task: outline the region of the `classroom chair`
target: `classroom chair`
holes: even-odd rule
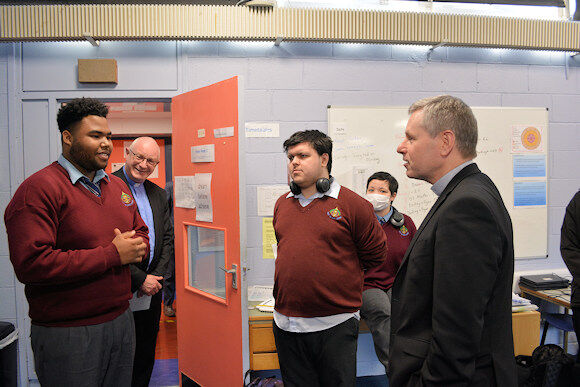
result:
[[[549,313],[543,314],[544,322],[544,327],[540,345],[544,345],[545,340],[548,330],[549,326],[552,325],[558,329],[564,331],[564,335],[563,346],[565,352],[567,353],[568,343],[568,332],[574,331],[572,319],[572,314]]]

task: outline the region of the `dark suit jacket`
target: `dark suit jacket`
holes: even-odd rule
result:
[[[144,183],[145,191],[150,203],[153,215],[155,236],[155,245],[153,258],[148,269],[148,257],[145,257],[140,264],[130,264],[131,276],[131,286],[133,293],[140,288],[148,274],[159,276],[165,275],[167,265],[173,251],[174,243],[174,232],[165,190],[146,179]],[[128,184],[122,168],[112,174],[120,178],[127,184]]]
[[[572,307],[576,308],[580,307],[580,191],[578,191],[567,206],[564,219],[561,230],[561,255],[572,276],[572,292],[571,303]]]
[[[393,387],[408,386],[516,386],[516,377],[512,331],[511,298],[514,261],[512,224],[499,192],[491,180],[479,170],[476,164],[470,164],[458,173],[446,187],[427,215],[410,244],[393,284],[389,385]]]

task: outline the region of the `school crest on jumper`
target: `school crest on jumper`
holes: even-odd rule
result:
[[[336,208],[332,209],[327,212],[327,214],[330,218],[334,220],[338,220],[342,218],[342,216],[340,211],[337,206]]]
[[[404,236],[408,236],[409,235],[409,231],[407,227],[404,225],[400,227],[399,231],[400,235]]]
[[[130,206],[133,204],[133,200],[132,196],[122,191],[121,196],[121,200],[125,206]]]

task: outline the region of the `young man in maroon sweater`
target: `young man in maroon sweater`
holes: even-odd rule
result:
[[[339,185],[330,175],[332,160],[332,139],[315,129],[295,133],[283,143],[287,156],[291,192],[278,198],[274,211],[274,227],[278,243],[274,288],[275,306],[273,327],[282,376],[286,386],[356,386],[356,352],[363,282],[363,269],[379,265],[385,260],[387,251],[386,238],[369,202],[350,190]]]
[[[42,386],[128,386],[131,382],[133,354],[135,348],[133,318],[128,308],[131,296],[129,264],[139,262],[148,252],[148,230],[137,212],[137,206],[126,185],[119,179],[104,172],[112,149],[111,134],[106,119],[108,108],[98,100],[83,98],[73,100],[60,109],[57,119],[61,136],[63,152],[58,160],[26,179],[18,189],[6,209],[4,217],[9,241],[10,257],[17,277],[25,286],[31,321],[31,339],[38,379]]]

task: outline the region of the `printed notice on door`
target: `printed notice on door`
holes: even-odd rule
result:
[[[195,191],[196,213],[196,221],[213,222],[213,211],[211,193],[211,185],[212,173],[199,173],[195,175]]]

